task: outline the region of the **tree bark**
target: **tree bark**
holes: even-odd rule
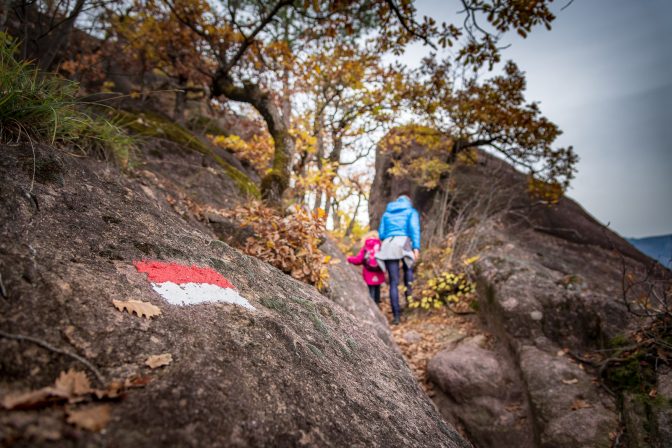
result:
[[[362,194],[358,194],[358,200],[352,217],[345,232],[344,237],[348,238],[352,232],[354,228],[354,224],[356,220],[357,215],[361,202],[362,198]]]
[[[185,120],[184,112],[186,108],[187,94],[187,90],[186,85],[187,81],[186,77],[178,77],[178,85],[176,89],[175,103],[174,108],[173,117],[176,122],[184,126]]]
[[[64,19],[51,27],[35,40],[37,53],[38,66],[45,71],[51,69],[59,53],[65,44],[68,42],[76,21],[85,5],[86,0],[77,0],[73,11]],[[40,49],[40,41],[46,41],[47,45],[46,49]],[[55,10],[53,14],[58,14]],[[55,16],[54,20],[59,20]]]
[[[243,86],[237,86],[228,74],[220,70],[214,77],[212,89],[212,96],[216,97],[222,95],[234,101],[244,102],[253,106],[262,116],[274,141],[275,150],[271,168],[262,179],[261,185],[262,199],[270,205],[280,207],[285,190],[289,187],[291,158],[294,152],[294,141],[279,108],[274,102],[270,94],[262,89],[259,85],[248,81],[243,81]]]
[[[323,133],[324,123],[322,113],[319,113],[314,120],[313,132],[316,137],[316,162],[318,170],[321,171],[323,166],[324,146],[324,137]],[[317,211],[322,206],[323,192],[321,188],[316,190],[315,202],[312,210]]]

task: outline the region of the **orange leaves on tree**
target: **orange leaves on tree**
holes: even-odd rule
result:
[[[534,197],[550,205],[557,204],[564,193],[564,190],[562,186],[556,182],[547,182],[536,178],[531,175],[528,178],[528,192]]]
[[[236,135],[231,135],[227,136],[221,135],[208,135],[208,137],[214,145],[231,151],[242,161],[250,164],[258,173],[263,175],[268,168],[274,152],[274,145],[272,137],[267,133],[262,134],[255,134],[247,141]]]

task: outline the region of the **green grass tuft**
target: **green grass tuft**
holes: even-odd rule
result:
[[[4,142],[39,142],[65,146],[77,149],[85,153],[97,153],[113,160],[123,168],[128,167],[135,147],[133,140],[114,123],[84,111],[85,104],[77,99],[79,85],[54,74],[44,73],[28,62],[18,60],[15,56],[18,44],[7,34],[0,31],[0,139]]]

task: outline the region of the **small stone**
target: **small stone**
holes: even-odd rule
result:
[[[539,311],[532,311],[530,314],[530,318],[531,316],[532,320],[539,321],[543,319],[543,313]]]
[[[416,343],[422,340],[422,337],[417,331],[412,330],[405,332],[403,335],[403,339],[408,343]]]

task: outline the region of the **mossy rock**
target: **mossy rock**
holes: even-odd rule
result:
[[[258,186],[244,173],[234,167],[216,153],[197,136],[184,127],[158,114],[150,112],[133,112],[122,110],[116,110],[115,122],[141,136],[160,138],[168,140],[178,144],[187,149],[192,150],[207,156],[214,160],[236,184],[242,193],[256,198],[260,198],[260,192]]]
[[[219,135],[227,135],[231,134],[220,127],[216,120],[206,116],[197,114],[188,119],[187,127],[195,132],[198,132],[206,134]]]

